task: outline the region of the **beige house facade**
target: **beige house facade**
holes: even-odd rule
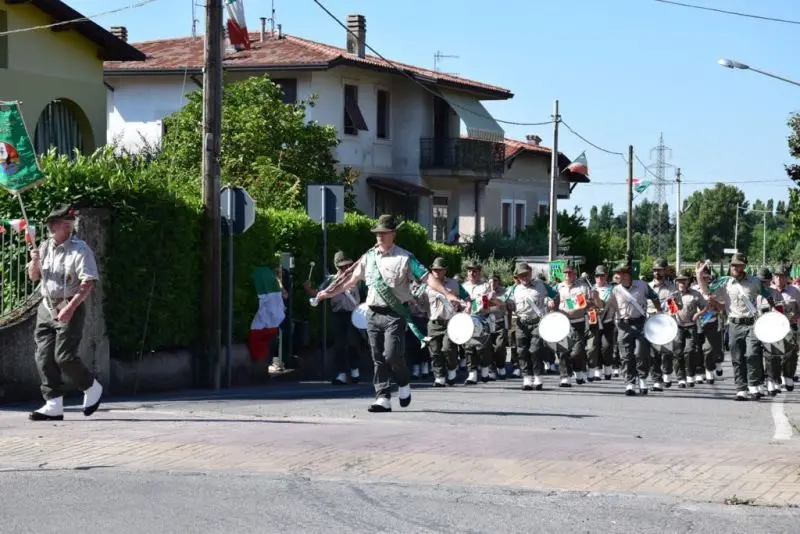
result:
[[[0,101],[21,101],[24,120],[37,152],[42,153],[54,146],[61,153],[72,153],[75,148],[86,154],[106,143],[106,90],[103,79],[103,61],[108,58],[129,61],[141,61],[145,59],[143,54],[117,36],[90,21],[66,23],[84,16],[63,2],[55,0],[0,1],[0,33],[28,28],[63,23],[47,28],[17,32],[0,36]]]

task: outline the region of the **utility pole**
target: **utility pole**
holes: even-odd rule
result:
[[[549,228],[549,244],[548,261],[554,261],[558,253],[557,213],[557,181],[560,174],[560,170],[558,162],[558,129],[560,120],[559,109],[559,100],[554,100],[554,126],[553,143],[551,159],[550,207]]]
[[[681,208],[682,204],[681,193],[681,172],[680,168],[676,168],[676,188],[677,190],[676,201],[676,275],[680,274],[681,262]]]
[[[762,259],[762,267],[766,266],[766,230],[767,228],[766,223],[766,219],[767,211],[763,211],[762,216],[763,214],[763,226]]]
[[[628,198],[627,221],[627,255],[626,260],[630,266],[633,258],[632,239],[632,220],[633,198],[633,170],[634,152],[633,145],[629,145],[628,156]]]
[[[221,360],[220,356],[221,334],[221,224],[220,201],[220,176],[219,161],[222,105],[222,39],[223,29],[222,0],[206,0],[205,57],[203,79],[203,134],[202,189],[204,206],[203,221],[204,248],[203,259],[204,271],[203,298],[203,311],[204,355],[210,367],[210,378],[214,389],[219,389],[221,378]]]
[[[738,236],[739,216],[739,212],[741,208],[741,206],[737,203],[736,207],[734,235],[734,246],[733,248],[737,250],[738,253]]]

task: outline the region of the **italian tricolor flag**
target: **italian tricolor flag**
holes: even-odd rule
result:
[[[258,297],[259,307],[251,323],[251,329],[248,340],[248,347],[252,361],[260,361],[266,359],[269,355],[269,348],[271,343],[279,333],[279,328],[285,317],[285,307],[281,292],[281,288],[279,284],[275,273],[269,267],[257,267],[253,273],[253,279]]]

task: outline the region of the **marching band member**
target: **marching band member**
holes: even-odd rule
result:
[[[767,393],[771,396],[776,396],[780,391],[780,379],[782,375],[782,360],[781,355],[770,350],[761,341],[757,339],[755,345],[755,352],[761,355],[764,366],[766,377],[766,383]],[[769,268],[763,266],[758,273],[758,277],[762,284],[763,290],[769,292],[776,306],[776,311],[782,310],[782,297],[780,292],[776,289],[770,287],[773,276]],[[766,298],[760,294],[756,296],[756,308],[762,313],[770,311],[770,306]]]
[[[517,327],[517,316],[515,311],[510,307],[506,306],[506,317],[509,325],[508,332],[508,339],[510,351],[510,359],[512,367],[512,377],[519,378],[522,376],[519,362],[519,355],[517,347],[516,335]],[[518,277],[514,274],[512,287],[518,283]]]
[[[475,262],[470,262],[466,265],[467,273],[467,280],[463,282],[462,286],[469,295],[471,303],[471,313],[475,315],[486,315],[488,308],[488,302],[491,292],[491,283],[481,278],[482,266]],[[469,369],[469,373],[464,385],[475,385],[478,381],[487,382],[491,380],[489,373],[492,355],[490,347],[487,343],[486,347],[465,346],[464,351]]]
[[[506,364],[508,341],[507,312],[506,306],[501,302],[492,302],[488,312],[494,316],[496,328],[490,335],[490,349],[492,356],[491,360],[490,379],[498,378],[502,380],[506,379]],[[506,290],[502,285],[500,276],[496,274],[492,274],[490,283],[492,296],[500,296],[504,294]]]
[[[335,367],[337,374],[332,381],[332,385],[342,385],[347,384],[347,375],[350,374],[350,378],[353,383],[358,383],[360,379],[360,360],[361,338],[351,319],[352,312],[361,304],[361,297],[357,287],[353,287],[330,299],[332,323],[333,329],[337,334],[334,338]],[[335,252],[333,263],[337,270],[337,275],[340,275],[354,263],[342,250]],[[318,296],[318,291],[312,288],[309,281],[305,281],[304,288],[307,294],[312,297]],[[334,281],[336,275],[330,275],[324,281],[319,289],[325,289]]]
[[[782,361],[782,385],[788,391],[794,390],[794,383],[793,378],[796,374],[798,358],[798,324],[800,324],[800,289],[792,285],[788,285],[790,269],[786,264],[780,266],[774,271],[773,285],[772,287],[780,293],[783,307],[783,312],[789,320],[794,335],[795,347],[785,354]]]
[[[564,281],[558,284],[556,290],[559,296],[559,308],[569,319],[572,327],[569,334],[573,341],[572,347],[569,353],[559,357],[561,378],[560,387],[571,387],[570,376],[574,371],[577,384],[582,385],[586,380],[586,345],[585,338],[587,313],[591,307],[603,309],[603,302],[598,296],[596,291],[592,291],[585,283],[577,281],[574,267],[569,261],[564,268]]]
[[[523,376],[523,390],[541,390],[543,386],[541,378],[543,371],[542,357],[545,345],[539,334],[538,327],[542,317],[547,313],[547,309],[554,310],[558,307],[558,294],[549,286],[538,279],[532,280],[532,271],[528,263],[517,263],[514,272],[516,283],[507,290],[501,299],[517,314],[516,331],[516,340],[521,372]],[[552,299],[548,306],[545,299],[549,297]]]
[[[427,328],[429,340],[428,345],[434,373],[434,387],[452,386],[455,384],[458,364],[456,347],[447,336],[447,322],[455,315],[456,310],[444,302],[442,296],[426,286],[424,290],[430,311]],[[462,299],[468,298],[468,294],[457,280],[447,277],[447,265],[443,257],[436,257],[432,263],[431,272],[448,292],[457,296]]]
[[[728,317],[731,358],[737,391],[734,400],[743,401],[761,398],[765,391],[763,387],[763,360],[757,352],[757,341],[753,329],[757,313],[754,303],[756,296],[760,294],[766,298],[769,304],[773,306],[772,298],[758,279],[745,273],[747,258],[742,254],[735,254],[730,263],[730,276],[725,279],[713,293],[723,303]],[[703,263],[698,262],[696,272],[701,292],[706,299],[711,298],[712,292],[702,275]]]
[[[442,294],[456,307],[461,303],[458,297],[448,292],[411,253],[394,244],[399,223],[390,215],[381,215],[376,226],[371,230],[376,236],[376,245],[366,253],[347,271],[326,289],[316,294],[319,300],[333,297],[357,285],[359,281],[366,280],[368,291],[366,302],[369,307],[367,331],[371,353],[374,363],[374,383],[376,399],[367,410],[371,412],[390,412],[392,408],[390,399],[392,378],[397,382],[401,408],[409,406],[411,401],[409,373],[405,360],[405,329],[407,324],[422,343],[425,338],[412,321],[406,304],[413,298],[410,287],[412,279],[429,284],[430,288]]]
[[[616,327],[616,319],[615,317],[614,327],[613,359],[612,368],[612,377],[616,378],[620,376],[621,360],[618,338],[618,330]],[[620,278],[618,273],[614,273],[612,279],[612,288],[620,283]]]
[[[669,266],[666,259],[659,258],[654,262],[653,271],[653,279],[649,285],[659,297],[660,305],[656,307],[648,307],[648,316],[664,311],[674,315],[679,311],[682,302],[678,294],[678,290],[674,283],[666,278]],[[660,391],[671,386],[671,376],[673,369],[674,350],[671,345],[651,346],[651,377],[653,381],[653,391]],[[694,372],[687,379],[688,384],[693,387],[695,380]],[[673,303],[676,307],[672,307]]]
[[[589,366],[594,375],[588,379],[599,380],[603,378],[610,381],[612,377],[613,349],[615,342],[615,328],[613,311],[605,306],[611,296],[613,286],[608,283],[607,276],[607,268],[603,265],[598,265],[595,270],[595,283],[592,288],[602,301],[603,305],[600,311],[596,310],[590,311],[589,326],[590,332],[587,350],[589,358]]]
[[[429,355],[428,349],[416,341],[416,334],[408,327],[405,332],[406,338],[406,353],[411,369],[411,380],[417,380],[422,379],[427,380],[430,374]],[[426,290],[428,285],[413,281],[411,285],[412,298],[409,302],[409,307],[411,319],[418,331],[428,337],[428,321],[430,309],[429,299]]]
[[[710,308],[709,304],[699,291],[691,288],[690,283],[692,276],[691,270],[685,268],[676,277],[678,296],[682,302],[676,317],[678,327],[677,346],[674,353],[675,361],[675,372],[678,377],[678,388],[694,387],[695,381],[691,379],[697,370],[700,351],[698,342],[697,321],[702,314]],[[713,363],[711,369],[706,366],[706,377],[712,385],[714,384]]]
[[[718,377],[723,375],[722,363],[724,359],[724,353],[722,349],[722,332],[719,317],[720,305],[713,298],[708,301],[709,308],[703,312],[698,320],[698,346],[704,357],[706,373],[706,380],[713,385],[714,377],[708,372],[713,369]],[[711,270],[708,264],[705,264],[701,275],[708,285],[711,281]],[[695,290],[700,291],[700,284],[696,280],[690,287]]]
[[[607,303],[616,312],[617,320],[618,343],[621,357],[622,366],[625,373],[626,386],[625,395],[630,396],[636,396],[637,374],[640,395],[647,395],[648,391],[646,379],[650,371],[650,344],[644,336],[644,325],[646,321],[646,308],[649,300],[657,309],[661,305],[658,295],[644,280],[633,280],[630,266],[624,262],[615,267],[615,274],[619,275],[620,283],[614,286],[612,294]]]

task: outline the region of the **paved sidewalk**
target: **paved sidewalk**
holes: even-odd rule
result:
[[[517,391],[518,381],[469,388],[416,388],[411,408],[387,414],[368,414],[365,409],[370,386],[334,389],[324,385],[287,385],[259,391],[260,398],[143,401],[107,403],[92,419],[72,410],[64,423],[28,423],[23,411],[0,410],[0,470],[109,468],[136,471],[162,471],[260,473],[327,479],[491,486],[530,489],[665,495],[694,500],[800,506],[800,439],[775,441],[759,434],[747,439],[728,439],[723,432],[746,432],[757,423],[767,426],[771,402],[733,403],[719,385],[692,394],[630,399],[619,394],[620,381],[564,391],[555,388],[535,396]],[[720,427],[690,424],[691,411],[700,402],[710,411],[726,411]],[[292,398],[293,388],[318,394],[321,399]],[[495,412],[480,408],[502,406]]]

